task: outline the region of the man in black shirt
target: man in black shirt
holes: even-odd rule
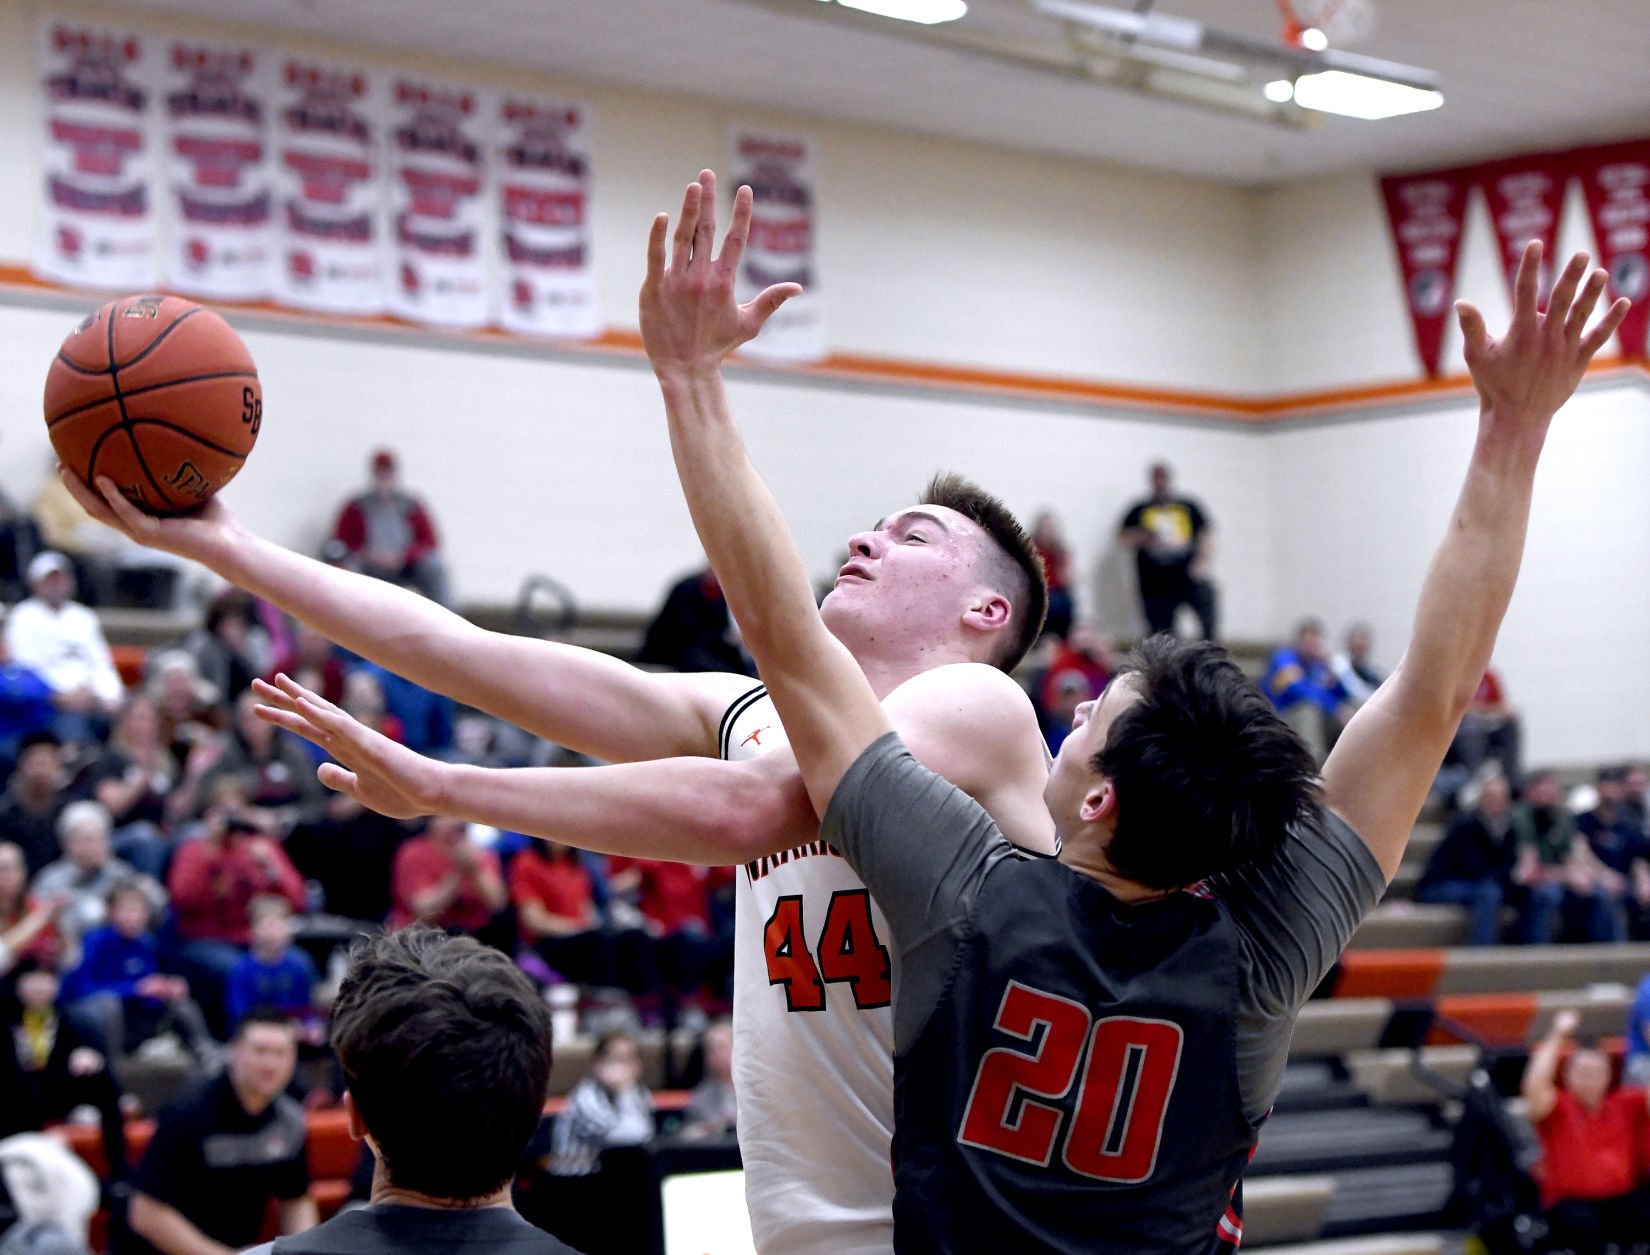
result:
[[[309,1189],[306,1130],[302,1108],[285,1093],[296,1064],[296,1029],[283,1012],[259,1008],[248,1014],[236,1030],[226,1071],[159,1114],[155,1133],[136,1172],[129,1221],[135,1236],[169,1255],[201,1255],[245,1248],[258,1240],[269,1201],[278,1202],[282,1232],[297,1233],[314,1226],[318,1217]]]
[[[1431,856],[1414,893],[1418,902],[1470,907],[1473,917],[1470,941],[1473,945],[1494,945],[1500,938],[1500,911],[1509,889],[1518,857],[1518,842],[1511,823],[1511,790],[1504,776],[1494,775],[1484,780],[1476,807],[1455,818],[1442,840]]]
[[[369,1205],[335,1217],[312,1231],[256,1248],[249,1255],[385,1255],[429,1251],[485,1250],[492,1255],[576,1255],[571,1248],[525,1221],[512,1207],[511,1188],[516,1166],[541,1118],[551,1063],[550,1019],[546,1005],[509,958],[469,937],[416,927],[364,940],[354,949],[333,1010],[332,1036],[346,1084],[344,1102],[353,1136],[366,1142],[376,1155]]]
[[[1189,604],[1199,619],[1203,639],[1216,638],[1216,600],[1208,569],[1212,535],[1210,522],[1197,502],[1173,493],[1171,468],[1165,463],[1156,463],[1150,469],[1151,496],[1132,505],[1120,525],[1119,540],[1136,550],[1138,586],[1149,634],[1173,633],[1176,612],[1181,604]]]

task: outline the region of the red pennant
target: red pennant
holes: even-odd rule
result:
[[[1463,168],[1412,175],[1384,177],[1380,182],[1404,283],[1405,297],[1413,322],[1418,353],[1428,377],[1439,376],[1444,327],[1452,306],[1467,195],[1473,174]]]
[[[1539,288],[1543,306],[1552,286],[1554,262],[1566,190],[1572,167],[1569,155],[1548,153],[1523,156],[1480,167],[1478,181],[1484,192],[1510,295],[1525,247],[1534,238],[1543,243],[1543,262]]]
[[[1610,274],[1609,294],[1612,299],[1625,295],[1634,305],[1617,332],[1624,356],[1644,359],[1650,327],[1650,224],[1650,139],[1583,150],[1575,155],[1577,176],[1581,179],[1593,228],[1600,262]]]

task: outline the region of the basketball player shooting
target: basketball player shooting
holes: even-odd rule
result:
[[[751,194],[742,188],[722,255],[711,255],[712,183],[689,186],[667,262],[665,215],[653,224],[641,326],[664,391],[674,457],[695,526],[786,727],[823,831],[883,905],[902,964],[895,1005],[895,1246],[900,1252],[1045,1251],[1193,1252],[1242,1237],[1237,1181],[1277,1090],[1295,1014],[1391,879],[1431,782],[1486,666],[1520,566],[1536,468],[1550,423],[1628,310],[1622,300],[1586,330],[1607,278],[1580,254],[1563,270],[1544,314],[1538,307],[1539,243],[1523,254],[1509,333],[1492,340],[1477,309],[1458,305],[1467,363],[1481,402],[1477,440],[1457,506],[1423,586],[1409,648],[1398,669],[1351,721],[1321,773],[1253,686],[1217,647],[1153,637],[1098,701],[1088,704],[1054,765],[1044,797],[1063,843],[1058,861],[1020,858],[981,807],[912,760],[854,659],[821,623],[795,542],[744,451],[714,362],[740,341],[749,323],[731,295]]]
[[[96,493],[66,470],[65,483],[90,513],[134,540],[198,561],[370,661],[569,748],[620,763],[680,756],[637,776],[633,767],[491,771],[434,763],[370,734],[338,712],[266,687],[259,691],[357,774],[329,765],[322,778],[376,809],[401,816],[439,812],[617,854],[742,867],[736,891],[734,1070],[741,1111],[739,1134],[754,1238],[760,1250],[814,1255],[873,1255],[891,1248],[892,978],[887,922],[844,860],[825,843],[765,690],[743,675],[647,673],[590,650],[483,630],[407,590],[303,557],[249,532],[218,497],[192,517],[162,520],[139,513],[101,476]],[[1029,700],[1008,674],[1039,633],[1047,597],[1033,552],[1014,518],[988,495],[954,477],[939,477],[919,504],[896,512],[850,542],[855,553],[823,611],[853,651],[915,755],[979,800],[1008,836],[1035,851],[1053,852],[1053,826],[1041,801],[1048,760]],[[784,293],[748,311],[751,335]]]

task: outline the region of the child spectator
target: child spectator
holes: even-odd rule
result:
[[[230,974],[227,999],[230,1026],[238,1025],[252,1009],[262,1006],[276,1007],[302,1020],[314,1007],[314,991],[319,979],[313,960],[293,944],[292,906],[284,897],[265,895],[253,900],[249,909],[251,924],[251,949]]]
[[[416,922],[477,936],[497,931],[491,927],[509,900],[497,854],[472,842],[465,821],[439,816],[430,818],[424,834],[406,841],[396,853],[393,876],[393,905],[388,924],[392,929]]]
[[[81,962],[64,981],[64,1000],[71,1012],[98,1030],[105,1053],[111,1056],[134,1053],[166,1032],[173,1032],[203,1066],[211,1066],[217,1059],[202,1013],[189,995],[189,985],[183,977],[160,974],[150,895],[135,877],[114,885],[107,897],[107,921],[85,936]]]
[[[63,1122],[76,1107],[92,1106],[100,1116],[104,1149],[112,1181],[124,1179],[128,1172],[119,1090],[104,1056],[72,1018],[58,1013],[59,979],[55,972],[29,958],[18,965],[15,989],[0,1029],[0,1113],[0,1136],[43,1129],[48,1123]]]

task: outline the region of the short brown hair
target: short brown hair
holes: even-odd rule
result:
[[[957,473],[937,472],[923,491],[922,503],[951,509],[967,518],[985,531],[993,543],[982,576],[1011,602],[1010,630],[993,661],[1000,669],[1011,672],[1027,654],[1041,634],[1047,611],[1047,582],[1042,563],[1027,531],[1001,500]]]

